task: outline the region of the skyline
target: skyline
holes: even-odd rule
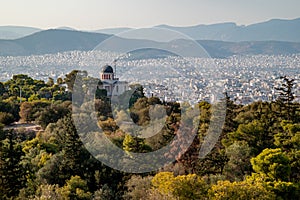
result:
[[[40,28],[44,29],[60,27],[64,26],[82,30],[94,30],[107,28],[126,27],[137,28],[150,27],[162,24],[167,24],[173,26],[191,26],[201,24],[211,24],[227,22],[233,22],[239,25],[247,25],[267,21],[271,19],[294,19],[300,17],[299,6],[300,8],[300,1],[296,0],[288,0],[284,1],[278,0],[254,0],[250,1],[242,0],[237,2],[234,0],[188,0],[184,1],[180,0],[166,0],[162,1],[158,0],[147,1],[131,0],[132,1],[116,0],[107,1],[101,0],[91,0],[87,1],[79,0],[74,3],[74,1],[68,0],[61,1],[55,0],[50,1],[48,0],[43,1],[33,0],[22,1],[13,0],[1,2],[0,15],[0,26],[5,26],[9,25],[16,26],[27,26]]]

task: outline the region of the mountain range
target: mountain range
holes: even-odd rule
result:
[[[42,31],[42,29],[30,27],[18,26],[0,26],[0,39],[15,39],[23,37],[37,32]]]
[[[159,28],[165,28],[176,31],[180,32],[196,40],[215,40],[232,42],[251,41],[268,41],[272,40],[277,41],[300,42],[300,18],[288,20],[284,19],[274,19],[267,21],[253,24],[245,26],[246,25],[238,25],[232,22],[207,25],[198,25],[192,26],[180,27],[165,25],[159,25],[154,27]],[[16,26],[0,26],[0,39],[16,39],[27,36],[42,30],[37,28]],[[132,30],[132,28],[126,27],[120,28],[114,28],[94,30],[84,32],[91,32],[107,34],[118,34],[122,32]],[[55,29],[72,30],[76,30],[70,27],[60,27]]]
[[[233,42],[250,41],[281,41],[296,42],[300,42],[300,18],[290,20],[278,19],[273,19],[265,22],[253,24],[247,26],[243,25],[238,25],[232,22],[207,25],[198,25],[194,26],[180,27],[165,25],[159,25],[154,27],[159,28],[163,28],[179,32],[184,34],[196,40],[213,40]],[[95,31],[99,33],[112,34],[118,34],[127,31],[132,30],[129,28],[116,28],[112,29],[102,29]]]
[[[160,28],[165,28],[180,32],[185,34],[194,39],[199,40],[217,40],[234,42],[249,41],[269,41],[273,40],[275,41],[279,41],[300,42],[300,18],[291,20],[275,19],[270,20],[266,22],[258,23],[246,26],[239,26],[234,23],[224,23],[208,25],[201,25],[186,27],[176,27],[165,25],[156,26]]]
[[[56,29],[49,29],[51,30],[41,31],[25,37],[13,40],[0,40],[0,56],[19,56],[36,55],[53,53],[69,51],[77,50],[86,51],[92,50],[95,46],[110,36],[104,34],[83,32],[77,31],[66,30]]]
[[[201,25],[189,27],[175,27],[164,25],[156,26],[159,28],[165,28],[180,32],[193,38],[213,57],[226,57],[236,55],[275,54],[273,55],[300,53],[300,18],[292,20],[271,20],[267,22],[255,24],[247,26],[238,26],[233,23],[228,23],[209,25]],[[104,29],[91,32],[84,31],[80,31],[67,27],[61,27],[57,29],[42,30],[29,27],[16,27],[8,26],[4,27],[0,27],[0,38],[4,31],[15,33],[15,36],[25,36],[15,39],[0,39],[0,56],[20,56],[44,54],[76,50],[85,51],[93,50],[97,45],[113,35],[125,31],[132,30],[128,28]],[[129,48],[138,49],[141,47],[160,47],[172,51],[177,46],[183,46],[184,39],[178,39],[167,42],[152,41],[144,39],[117,37],[118,45],[114,48],[124,48],[123,51]],[[159,55],[158,51],[149,50],[146,52],[151,53],[151,57],[155,57],[154,52]],[[184,51],[189,51],[188,41],[186,43]],[[160,52],[164,55],[167,55],[166,52]],[[143,55],[140,50],[138,55]]]
[[[83,51],[88,51],[92,50],[100,43],[112,36],[105,34],[66,30],[50,29],[52,30],[41,31],[19,39],[11,40],[0,40],[0,56],[18,56],[37,55],[61,52],[78,50]],[[287,54],[300,53],[300,43],[276,41],[263,41],[229,42],[210,40],[198,40],[197,42],[213,57],[226,57],[234,55],[239,55],[272,54],[276,55],[281,54]],[[127,51],[127,49],[139,49],[145,47],[156,47],[169,50],[170,52],[174,52],[175,48],[179,46],[184,48],[182,51],[188,54],[190,49],[189,42],[181,39],[168,42],[160,42],[148,40],[137,39],[119,38],[117,36],[116,42],[117,42],[116,46],[103,47],[103,50],[116,50]],[[165,51],[160,53],[166,55]],[[156,51],[157,55],[160,51]]]

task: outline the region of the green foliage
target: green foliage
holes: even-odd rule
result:
[[[6,92],[7,92],[5,88],[3,83],[1,81],[0,83],[0,96],[1,96]]]
[[[300,141],[300,124],[293,124],[289,121],[285,121],[285,120],[281,122],[281,126],[283,130],[275,135],[274,136],[275,139],[274,144],[278,147],[282,148],[286,150],[291,149],[296,149],[299,147]]]
[[[10,113],[2,112],[0,112],[0,123],[5,124],[3,125],[8,125],[14,122],[15,120],[14,116]]]
[[[172,185],[174,189],[173,191],[173,195],[179,199],[203,199],[207,198],[208,185],[198,176],[194,174],[189,174],[175,177],[173,184]]]
[[[1,101],[0,99],[0,112],[7,113],[11,113],[9,114],[13,115],[14,121],[15,121],[19,120],[20,116],[19,118],[19,105],[16,104],[11,101],[7,100],[5,101]]]
[[[95,192],[93,196],[93,200],[102,200],[113,199],[115,198],[115,194],[113,190],[106,184],[104,185],[103,186],[103,187]]]
[[[86,83],[95,82],[100,80],[87,77],[87,72],[80,72],[83,78],[79,80],[83,84],[74,89],[74,82],[78,71],[72,71],[64,80],[60,78],[55,85],[53,78],[46,82],[32,79],[26,75],[15,75],[12,79],[0,84],[0,164],[0,199],[128,199],[146,199],[151,200],[164,199],[168,200],[185,199],[299,199],[300,161],[300,146],[299,104],[293,102],[293,80],[283,79],[280,99],[276,102],[255,102],[248,105],[237,105],[227,96],[223,99],[226,103],[226,120],[220,137],[212,151],[203,159],[199,159],[199,151],[210,124],[212,106],[207,102],[202,102],[198,104],[200,112],[197,136],[186,152],[179,155],[176,161],[161,169],[160,173],[142,174],[138,176],[126,174],[105,166],[90,155],[82,144],[72,120],[71,113],[71,91],[75,89],[86,91]],[[89,102],[82,105],[80,109],[84,111],[91,108],[96,110],[99,125],[111,141],[130,155],[132,152],[143,153],[157,150],[170,143],[179,131],[182,119],[181,110],[189,107],[175,102],[162,102],[156,97],[146,98],[143,93],[143,88],[137,85],[132,87],[132,91],[127,91],[117,100],[121,105],[113,111],[110,105],[110,101],[104,91],[97,90],[94,103]],[[3,124],[8,124],[20,119],[25,122],[32,122],[40,125],[46,130],[42,130],[37,134],[27,133],[23,130],[7,131]],[[154,136],[144,139],[137,136],[152,135],[155,131],[146,127],[151,123],[158,121],[163,116],[163,125]],[[139,126],[146,128],[143,132],[135,132],[131,135],[125,133],[132,132],[129,125],[121,122],[132,120]],[[80,116],[81,121],[90,119],[89,113],[83,112]],[[130,98],[130,109],[125,110],[122,106],[127,105]],[[185,129],[185,134],[190,134],[196,130]],[[175,147],[186,140],[183,136]],[[20,92],[22,92],[22,104],[19,103]],[[64,83],[68,84],[68,90],[64,87]]]
[[[256,155],[263,150],[263,149],[268,148],[273,146],[273,136],[266,129],[263,123],[257,120],[253,120],[253,121],[246,124],[240,124],[238,127],[237,131],[233,132],[228,135],[229,140],[228,141],[224,143],[231,144],[235,141],[245,141],[252,149],[252,154]]]
[[[53,99],[56,101],[60,100],[63,101],[71,100],[71,96],[72,94],[70,92],[62,90],[57,91],[53,92]]]
[[[28,99],[29,102],[36,101],[40,99],[39,95],[37,94],[32,94]]]
[[[58,83],[56,84],[60,84],[58,85],[63,84],[63,79],[60,77],[59,77],[56,82]]]
[[[284,181],[278,180],[273,180],[266,176],[265,174],[261,174],[253,173],[251,176],[247,176],[246,179],[247,182],[250,182],[261,185],[271,193],[274,194],[274,199],[282,200],[285,199],[298,199],[300,193],[299,183],[286,182]]]
[[[67,85],[68,86],[68,90],[73,91],[73,86],[75,82],[77,74],[79,71],[80,70],[73,70],[73,71],[66,75],[65,79],[64,80],[64,81]]]
[[[143,88],[141,85],[133,85],[132,84],[131,89],[134,91],[129,101],[129,108],[133,105],[134,105],[136,101],[140,98],[144,97],[144,93]]]
[[[299,182],[300,178],[300,150],[298,150],[294,149],[296,150],[291,150],[287,155],[290,161],[291,168],[291,172],[290,181],[297,182]]]
[[[38,80],[34,80],[30,77],[26,76],[28,75],[18,74],[20,75],[14,75],[12,79],[4,83],[4,85],[8,87],[8,92],[10,96],[16,96],[14,97],[22,96],[22,97],[27,99],[32,95],[36,93],[42,88],[46,86],[46,84],[42,81]]]
[[[78,176],[73,176],[69,179],[71,180],[67,180],[65,186],[59,189],[59,193],[62,195],[63,199],[78,200],[90,200],[92,196],[92,195],[88,190],[87,183]]]
[[[59,82],[60,83],[55,84],[53,79],[50,77],[47,83],[41,80],[35,80],[26,75],[20,74],[18,75],[14,75],[13,78],[4,83],[0,83],[0,91],[3,95],[2,99],[7,99],[16,103],[19,101],[30,101],[30,102],[39,100],[44,99],[51,100],[49,99],[56,100],[61,100],[65,101],[67,100],[71,100],[71,93],[67,91],[65,87],[62,85],[63,81]],[[72,85],[75,80],[75,71],[67,76],[66,80],[71,86],[72,89]]]
[[[285,181],[290,179],[289,178],[291,171],[291,167],[289,163],[289,159],[286,155],[281,149],[277,148],[278,149],[265,149],[256,157],[251,159],[251,163],[255,172],[265,175],[275,180],[281,180]]]
[[[131,108],[139,98],[141,98],[145,97],[144,93],[143,88],[141,85],[137,84],[136,85],[132,85],[130,86],[131,90],[126,91],[122,94],[116,99],[119,103],[120,106],[121,104],[121,109],[127,109],[128,107]]]
[[[293,82],[295,81],[294,79],[290,79],[286,76],[282,76],[284,77],[279,77],[282,79],[282,83],[280,87],[275,88],[279,93],[279,97],[277,100],[277,102],[283,109],[280,114],[284,119],[291,120],[294,118],[295,118],[295,107],[292,103],[295,98],[294,92],[293,91],[295,83]]]
[[[267,188],[271,191],[276,195],[276,199],[280,200],[291,199],[295,199],[299,198],[300,192],[299,184],[295,184],[291,182],[275,181],[271,182],[266,182],[267,186]]]
[[[45,165],[36,172],[36,178],[37,182],[49,184],[51,185],[56,184],[62,186],[69,177],[70,179],[70,174],[65,174],[65,172],[63,168],[64,167],[63,164],[64,156],[62,152],[59,152],[52,156],[45,164]]]
[[[31,122],[35,121],[35,120],[37,116],[35,115],[39,112],[40,112],[46,108],[50,105],[50,102],[46,101],[35,101],[33,102],[23,102],[20,107],[20,111],[19,114],[23,122]]]
[[[279,147],[285,151],[287,156],[288,157],[290,161],[291,171],[290,180],[293,181],[298,181],[300,178],[300,152],[299,148],[300,142],[300,126],[298,123],[294,124],[290,121],[285,121],[285,120],[281,122],[282,130],[283,131],[278,133],[273,137],[275,138],[275,142],[274,142],[277,147]]]
[[[35,121],[45,129],[46,128],[48,124],[57,122],[60,118],[61,119],[69,114],[71,110],[71,102],[67,101],[60,103],[52,104],[47,107],[36,112],[34,115],[36,117]]]
[[[110,106],[110,102],[106,99],[95,99],[95,105],[92,105],[95,107],[95,111],[97,112],[99,118],[101,116],[105,118],[103,119],[108,119],[106,118],[111,117],[112,119],[112,111]]]
[[[60,185],[65,179],[69,179],[73,174],[83,175],[84,171],[82,171],[82,161],[83,157],[82,157],[85,152],[83,150],[83,146],[77,134],[76,129],[73,123],[70,114],[59,120],[56,127],[53,131],[55,135],[56,139],[55,143],[56,143],[60,151],[60,155],[64,158],[61,161],[60,157],[53,157],[53,160],[49,164],[53,162],[59,162],[58,172],[61,176]],[[52,181],[48,182],[53,185]],[[47,165],[44,167],[47,167],[48,163]]]
[[[51,87],[54,85],[54,79],[50,77],[49,76],[47,83],[46,84]]]
[[[58,185],[50,185],[46,184],[48,185],[40,185],[37,190],[34,198],[32,199],[35,200],[62,200],[64,199],[63,197],[60,193],[60,189]],[[66,199],[68,198],[64,198]]]
[[[24,187],[24,178],[25,180],[24,173],[24,169],[23,169],[21,164],[20,164],[23,154],[20,143],[17,142],[13,132],[9,131],[11,132],[6,132],[6,139],[0,141],[0,196],[4,198],[8,198],[15,197],[17,196],[20,189]]]
[[[184,200],[185,199],[207,199],[208,195],[208,185],[198,176],[194,174],[191,174],[173,177],[175,176],[172,173],[168,172],[160,172],[153,177],[152,181],[151,181],[153,186],[158,189],[158,191],[165,195],[166,195],[170,194],[176,198]]]
[[[268,191],[264,186],[264,185],[259,182],[254,182],[246,180],[245,181],[237,182],[231,182],[227,180],[225,181],[218,181],[217,185],[212,185],[212,186],[209,192],[210,196],[210,199],[215,200],[228,200],[226,199],[235,200],[253,200],[260,199],[269,200],[273,200],[275,196],[272,192]]]
[[[99,89],[97,86],[97,89],[95,93],[95,98],[98,99],[106,99],[107,97],[107,90],[103,89]]]
[[[123,142],[123,149],[130,154],[130,152],[140,153],[144,153],[149,151],[152,149],[147,145],[145,144],[144,139],[138,137],[134,137],[128,134],[126,134],[124,139]]]
[[[54,123],[65,116],[70,113],[70,108],[71,102],[67,101],[61,103],[59,102],[54,103],[54,104],[48,101],[44,101],[38,100],[39,101],[28,102],[24,102],[21,104],[20,111],[19,113],[22,121],[25,122],[34,122],[42,126],[42,128],[46,128],[46,126],[50,123]]]
[[[174,180],[174,176],[172,172],[161,172],[157,174],[153,177],[153,178],[151,182],[154,187],[158,189],[161,193],[165,194],[172,193],[173,188],[172,187],[172,183]]]
[[[247,176],[251,170],[251,165],[250,161],[251,155],[251,149],[247,143],[243,141],[237,141],[239,142],[235,142],[230,146],[226,148],[226,154],[229,159],[229,160],[226,165],[224,171],[225,175],[230,179],[228,180],[242,180],[246,174]]]

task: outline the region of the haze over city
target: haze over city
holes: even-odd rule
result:
[[[284,1],[278,0],[255,0],[249,1],[243,0],[239,1],[233,0],[188,0],[184,1],[180,0],[156,0],[148,1],[130,0],[132,1],[116,0],[107,1],[101,0],[91,0],[87,1],[79,0],[75,1],[67,0],[62,1],[54,0],[47,0],[43,1],[33,0],[22,1],[13,0],[9,1],[2,1],[0,11],[0,25],[29,26],[45,29],[66,26],[82,30],[91,30],[103,28],[124,27],[131,27],[136,28],[145,27],[149,27],[161,24],[166,24],[176,26],[189,26],[199,24],[209,24],[227,22],[234,22],[240,25],[247,25],[276,18],[285,19],[293,19],[299,17],[300,0],[288,0]]]

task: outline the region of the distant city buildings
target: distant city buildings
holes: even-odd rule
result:
[[[107,67],[102,69],[100,77],[103,82],[103,87],[108,90],[108,95],[119,94],[127,89],[128,85],[132,83],[140,83],[145,86],[145,94],[148,96],[157,96],[164,100],[187,101],[194,103],[201,100],[212,101],[219,98],[218,94],[226,92],[235,102],[245,104],[258,100],[268,101],[275,100],[278,94],[275,88],[281,83],[279,77],[285,75],[291,78],[295,79],[295,89],[296,101],[300,102],[300,93],[299,89],[300,83],[300,54],[295,54],[291,55],[256,55],[234,56],[227,58],[185,58],[184,62],[177,57],[173,57],[154,59],[130,60],[118,60],[118,75],[122,77],[122,81],[118,80],[115,74],[113,67]],[[99,67],[112,62],[112,58],[118,58],[118,53],[95,51],[87,52],[75,51],[62,53],[32,56],[0,57],[0,81],[5,81],[11,78],[13,74],[26,74],[36,79],[48,80],[48,76],[55,80],[59,77],[63,77],[73,69],[86,70],[90,76],[99,77]]]

